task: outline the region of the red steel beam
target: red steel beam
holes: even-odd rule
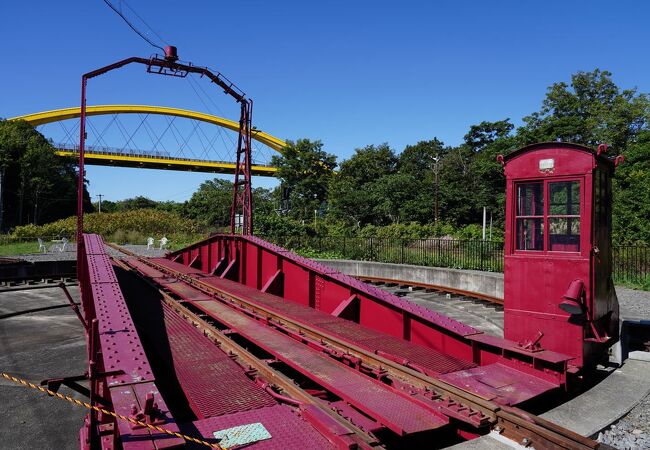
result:
[[[155,415],[148,416],[146,420],[172,431],[179,430],[168,408],[156,387],[154,376],[122,294],[109,257],[106,253],[102,238],[98,235],[84,234],[80,247],[80,271],[81,301],[84,311],[85,321],[91,325],[87,335],[91,404],[112,409],[115,413],[131,416],[147,409],[148,397],[152,396],[159,409]],[[156,449],[176,447],[184,444],[184,440],[145,428],[133,428],[129,423],[122,421],[115,422],[113,418],[91,411],[81,432],[81,446],[86,449],[97,448],[101,439],[101,447],[121,446],[125,449]],[[100,399],[107,399],[111,405],[100,404]]]

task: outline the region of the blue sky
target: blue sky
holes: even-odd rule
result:
[[[285,140],[304,137],[323,140],[326,150],[342,159],[350,156],[356,147],[387,142],[399,152],[407,144],[436,137],[451,145],[460,143],[469,126],[484,120],[512,119],[518,125],[522,117],[538,109],[548,86],[556,81],[568,81],[573,72],[598,68],[610,70],[619,86],[650,92],[650,60],[648,56],[650,3],[626,1],[353,1],[138,1],[128,2],[166,42],[177,46],[182,59],[221,70],[255,100],[254,125]],[[56,2],[42,0],[31,2],[1,2],[0,11],[4,65],[0,75],[0,117],[12,117],[20,114],[79,105],[80,74],[131,55],[147,56],[155,51],[135,34],[100,0]],[[131,67],[91,81],[88,104],[137,103],[207,110],[187,82],[144,74],[142,67]],[[103,194],[113,200],[141,195],[160,200],[185,200],[210,175],[90,166],[88,172],[90,195]],[[231,100],[204,82],[203,87],[211,92],[211,112],[236,120],[238,111]],[[255,178],[255,186],[274,186],[274,180]]]

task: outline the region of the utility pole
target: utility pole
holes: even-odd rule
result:
[[[97,194],[97,197],[99,197],[99,203],[98,212],[101,213],[101,207],[103,194]]]

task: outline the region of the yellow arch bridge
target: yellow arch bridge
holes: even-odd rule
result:
[[[233,174],[235,169],[235,163],[193,159],[134,153],[87,146],[85,154],[86,164],[109,166],[129,167]],[[147,114],[173,116],[196,120],[239,132],[239,123],[225,118],[194,111],[169,107],[140,105],[98,105],[86,107],[87,116],[122,114]],[[23,120],[35,126],[76,118],[80,118],[80,107],[68,108],[41,112],[15,117],[8,120]],[[252,138],[278,152],[286,146],[286,142],[253,127]],[[253,165],[251,169],[253,175],[264,176],[273,176],[276,171],[275,167],[264,165]],[[61,156],[72,157],[78,157],[78,147],[59,148],[56,153]]]

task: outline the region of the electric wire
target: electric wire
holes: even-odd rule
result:
[[[114,12],[120,16],[123,20],[132,30],[153,47],[157,48],[164,52],[164,48],[157,44],[156,44],[148,37],[134,26],[123,13],[120,9],[116,8],[109,0],[103,0],[105,4],[109,6]],[[127,3],[127,7],[134,12],[137,17],[152,31],[160,38],[160,36],[136,13]],[[126,2],[123,3],[126,4]]]

